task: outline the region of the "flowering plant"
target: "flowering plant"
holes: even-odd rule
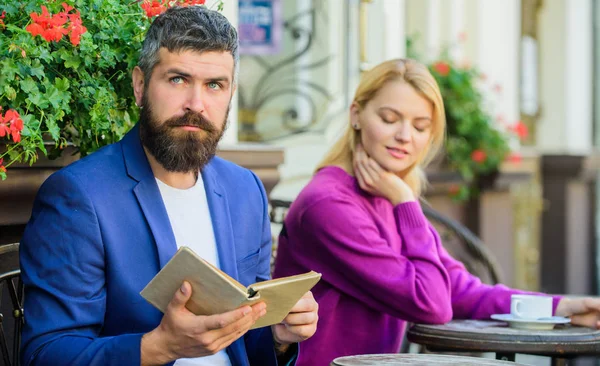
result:
[[[100,147],[119,140],[137,120],[138,113],[132,91],[130,73],[136,64],[145,32],[152,18],[174,5],[187,6],[204,4],[206,0],[135,0],[131,1],[111,0],[26,0],[22,1],[4,1],[0,3],[0,178],[6,179],[6,168],[17,162],[35,163],[40,153],[51,158],[59,156],[66,144],[72,144],[83,157]],[[222,10],[223,2],[217,1],[218,10]]]
[[[451,186],[450,193],[456,200],[465,200],[477,194],[484,178],[497,172],[501,163],[507,159],[516,161],[520,159],[519,155],[511,152],[511,143],[518,143],[518,139],[524,139],[528,132],[526,126],[520,121],[509,126],[502,118],[493,119],[486,110],[484,97],[476,85],[486,77],[470,66],[458,67],[448,60],[440,60],[429,65],[430,70],[439,85],[444,102],[447,126],[447,140],[445,148],[445,158],[450,168],[455,169],[459,172],[466,184]],[[500,92],[500,86],[495,86],[496,91]]]

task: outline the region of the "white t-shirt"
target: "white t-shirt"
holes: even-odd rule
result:
[[[169,217],[178,248],[182,246],[188,246],[197,254],[212,264],[220,268],[218,255],[211,217],[203,182],[201,174],[199,174],[197,182],[193,187],[183,190],[172,187],[157,179],[158,186]],[[175,366],[232,366],[227,352],[223,350],[214,355],[197,358],[180,359],[175,362]]]

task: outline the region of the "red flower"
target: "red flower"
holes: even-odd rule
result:
[[[0,165],[0,172],[5,173],[6,173],[6,167]]]
[[[152,18],[153,17],[161,14],[165,11],[167,7],[159,1],[155,0],[149,1],[151,0],[145,0],[141,5],[142,9],[145,11],[148,18]]]
[[[528,135],[529,131],[528,132],[528,128],[522,121],[518,121],[512,128],[513,132],[521,139],[525,139]]]
[[[0,120],[0,137],[3,137],[7,135],[10,135],[10,128],[8,127],[8,123],[4,122],[5,121]]]
[[[31,23],[26,27],[26,31],[27,31],[34,37],[35,37],[42,34],[44,31],[44,29],[40,24],[36,23]]]
[[[4,118],[6,122],[10,123],[10,127],[11,133],[18,132],[22,131],[23,127],[23,122],[18,113],[18,112],[12,109],[9,109],[6,113]]]
[[[448,189],[448,193],[453,196],[457,195],[460,192],[461,188],[460,186],[456,184],[451,184]]]
[[[20,132],[13,132],[11,135],[14,142],[17,143],[21,141],[21,137]]]
[[[50,14],[47,9],[46,6],[41,6],[42,11],[40,15],[34,12],[30,13],[30,16],[34,22],[44,28],[47,28],[51,20]]]
[[[70,23],[68,29],[70,33],[69,35],[71,43],[75,46],[79,45],[80,41],[80,36],[87,31],[87,27],[83,26],[80,16],[80,14],[77,10],[77,12],[73,14],[69,14]]]
[[[205,4],[206,0],[184,0],[181,6],[184,6],[203,5]]]
[[[42,37],[47,41],[52,42],[50,41],[55,41],[57,42],[61,40],[63,36],[64,35],[68,34],[68,30],[64,28],[60,28],[54,27],[44,30],[42,33]]]
[[[63,6],[65,12],[67,13],[71,11],[72,10],[74,10],[74,7],[70,6],[67,4],[63,2],[61,5]]]
[[[33,13],[29,14],[33,21],[25,29],[34,37],[40,35],[47,41],[60,41],[64,35],[69,34],[71,43],[76,47],[80,42],[80,36],[88,30],[82,24],[79,12],[65,3],[61,4],[65,10],[54,15],[50,14],[45,6],[41,7],[42,11],[41,14]],[[68,12],[75,10],[74,14]]]
[[[482,163],[486,160],[487,156],[486,152],[481,149],[477,149],[472,152],[471,157],[472,161],[476,162],[477,163]]]
[[[23,130],[23,122],[18,112],[10,108],[6,113],[4,117],[4,123],[8,125],[9,124],[7,133],[11,135],[14,142],[20,142],[21,140],[20,132]]]
[[[507,156],[506,160],[513,163],[519,163],[522,161],[522,157],[520,154],[516,152],[512,152]]]
[[[3,19],[4,19],[6,15],[6,11],[3,11],[0,15],[0,27],[1,25],[4,29],[5,25]]]
[[[450,67],[448,63],[441,61],[434,63],[433,67],[436,72],[442,76],[444,76],[448,75],[450,71]]]
[[[0,109],[0,137],[4,137],[11,134],[10,133],[9,121],[3,117],[1,112],[2,108],[1,106]]]

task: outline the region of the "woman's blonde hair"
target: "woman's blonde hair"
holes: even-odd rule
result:
[[[394,81],[403,81],[413,87],[416,91],[433,104],[433,111],[432,128],[430,142],[416,162],[402,178],[411,188],[418,198],[427,183],[423,168],[430,162],[441,147],[444,141],[446,125],[444,107],[443,102],[439,88],[435,80],[425,65],[410,59],[394,59],[382,63],[363,74],[353,100],[358,106],[361,111],[387,83]],[[323,160],[317,167],[317,171],[325,167],[334,165],[352,168],[353,155],[357,144],[360,140],[360,130],[352,129],[349,122],[344,134],[329,151]]]

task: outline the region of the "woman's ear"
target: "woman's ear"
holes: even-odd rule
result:
[[[353,102],[350,107],[350,121],[351,127],[355,130],[360,130],[361,127],[359,121],[359,115],[360,109],[359,105],[355,102]]]

